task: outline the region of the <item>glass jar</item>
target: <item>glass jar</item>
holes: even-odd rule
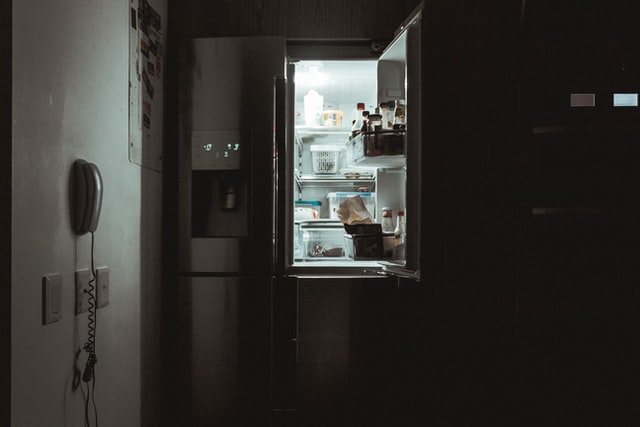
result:
[[[397,100],[395,103],[394,121],[393,122],[394,125],[405,125],[406,123],[406,109],[405,102],[402,100]]]
[[[380,131],[382,128],[382,115],[377,113],[374,113],[369,115],[369,132],[373,132]]]
[[[384,233],[394,233],[393,213],[392,209],[388,207],[383,207],[382,210],[382,221],[381,225],[383,234]]]

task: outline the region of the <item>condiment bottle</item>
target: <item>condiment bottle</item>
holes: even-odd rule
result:
[[[406,123],[406,108],[405,104],[403,100],[397,100],[395,109],[393,125],[405,125]]]
[[[397,222],[396,227],[394,231],[394,236],[397,238],[401,238],[404,243],[404,238],[406,234],[406,228],[405,224],[404,211],[400,210],[397,214]]]
[[[394,249],[394,259],[405,259],[405,243],[406,231],[405,224],[404,211],[400,210],[397,214],[397,223],[396,227],[394,231],[394,236],[396,239],[396,245]]]
[[[382,210],[382,223],[381,225],[383,234],[384,233],[390,233],[394,232],[393,215],[392,209],[388,207],[383,207]]]
[[[365,103],[361,102],[357,104],[355,113],[354,111],[355,116],[352,122],[351,137],[357,136],[361,131],[363,124],[363,114],[365,110]]]
[[[383,115],[375,113],[377,114],[370,114],[368,118],[369,122],[369,131],[372,132],[380,131],[382,128],[382,116]]]
[[[369,112],[368,110],[364,110],[362,113],[362,118],[363,124],[361,128],[361,133],[365,133],[369,131],[368,125],[369,126],[368,122],[369,116]]]
[[[379,109],[380,113],[382,117],[382,129],[391,129],[392,127],[392,122],[393,118],[390,115],[391,111],[389,105],[389,103],[384,102],[380,104]]]

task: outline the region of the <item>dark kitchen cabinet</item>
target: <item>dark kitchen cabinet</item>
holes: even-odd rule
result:
[[[640,109],[637,105],[640,82],[637,78],[640,62],[636,53],[640,40],[640,30],[636,24],[640,16],[640,7],[637,2],[625,1],[612,3],[601,0],[555,2],[541,0],[523,3],[521,26],[519,74],[519,127],[521,202],[525,208],[546,207],[637,207],[640,203],[637,188],[640,181],[637,165],[640,157],[637,141],[640,134]],[[619,96],[632,98],[629,103],[616,100]]]
[[[640,110],[637,106],[616,106],[614,94],[639,94],[637,46],[640,42],[640,31],[635,23],[640,16],[637,2],[625,1],[612,3],[598,0],[557,2],[542,0],[527,3],[523,9],[519,80],[519,187],[517,295],[517,325],[514,343],[518,390],[514,406],[524,421],[519,425],[630,425],[640,414],[636,404],[640,391],[635,385],[640,377],[640,370],[635,362],[640,354],[638,342],[640,297],[637,286],[640,272],[636,259],[640,253],[640,199],[638,195],[640,151],[638,145]]]
[[[627,425],[640,416],[636,403],[640,395],[637,385],[640,375],[637,362],[640,352],[637,336],[640,332],[640,291],[637,285],[640,279],[640,269],[637,260],[640,255],[640,222],[637,214],[605,211],[572,211],[549,212],[543,215],[531,215],[522,222],[522,246],[519,254],[518,283],[518,326],[516,338],[517,406],[523,421],[520,425]]]

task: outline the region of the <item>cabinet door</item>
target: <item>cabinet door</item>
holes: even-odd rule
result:
[[[625,425],[640,416],[636,403],[640,395],[637,386],[640,375],[636,364],[640,353],[636,338],[640,332],[637,319],[640,306],[638,287],[640,268],[637,261],[640,247],[640,224],[635,213],[628,215],[603,211],[559,211],[529,217],[523,226],[523,242],[519,260],[517,351],[517,370],[519,414],[528,414],[529,425]]]

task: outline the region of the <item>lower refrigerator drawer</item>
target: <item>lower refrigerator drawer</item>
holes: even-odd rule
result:
[[[334,222],[305,222],[300,226],[304,251],[303,256],[304,260],[321,260],[341,258],[345,258],[345,242],[343,237],[345,232],[342,224]]]

